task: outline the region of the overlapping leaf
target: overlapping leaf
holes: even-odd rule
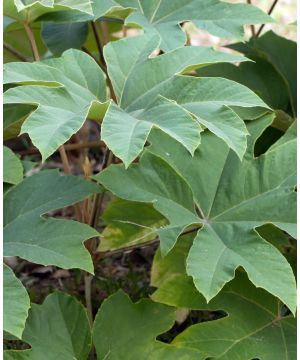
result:
[[[21,282],[14,274],[14,273],[8,266],[4,265],[3,270],[3,286],[4,284],[3,293],[3,316],[4,314],[3,323],[3,327],[4,331],[8,333],[21,339],[23,331],[25,327],[25,323],[28,315],[28,311],[30,306],[30,300],[26,290],[23,286]]]
[[[244,34],[243,26],[247,24],[267,23],[273,21],[270,17],[254,6],[246,4],[231,4],[216,0],[199,0],[179,1],[157,0],[153,1],[143,0],[138,1],[134,0],[128,3],[136,7],[137,11],[132,14],[126,20],[126,24],[136,24],[144,28],[146,32],[151,32],[158,33],[162,39],[161,48],[165,51],[169,51],[184,45],[186,41],[186,37],[179,24],[186,21],[191,21],[198,27],[205,30],[218,37],[229,38],[242,39]],[[125,1],[119,0],[117,1],[121,4]]]
[[[292,270],[280,252],[258,235],[254,228],[270,222],[295,237],[295,206],[296,196],[294,191],[295,179],[295,140],[285,141],[258,158],[253,158],[253,147],[260,134],[272,122],[272,115],[267,115],[261,119],[249,123],[248,127],[251,135],[248,141],[248,150],[243,163],[221,140],[205,130],[202,141],[193,158],[175,141],[158,131],[150,139],[153,147],[143,155],[140,165],[132,165],[127,172],[123,166],[112,166],[97,176],[97,179],[116,195],[127,200],[149,202],[169,220],[170,224],[158,231],[161,238],[161,250],[164,255],[173,247],[179,234],[189,225],[199,223],[203,225],[195,239],[187,260],[187,273],[191,275],[198,290],[209,300],[215,296],[225,284],[234,277],[235,269],[240,266],[246,270],[251,281],[257,286],[261,287],[280,298],[294,313],[295,309],[295,282]],[[194,205],[195,201],[198,215],[197,217]]]
[[[7,183],[15,185],[22,181],[23,177],[23,167],[21,162],[19,158],[14,154],[12,150],[5,146],[3,148],[3,181]]]
[[[285,111],[291,115],[295,115],[296,105],[296,43],[283,38],[270,31],[258,38],[251,38],[249,42],[229,45],[230,48],[241,52],[256,62],[241,63],[238,67],[228,64],[217,64],[197,71],[200,76],[209,76],[224,77],[238,82],[250,88],[256,93],[270,106],[274,109],[279,109]],[[283,57],[277,54],[279,47],[287,55]]]
[[[42,15],[49,12],[60,11],[64,10],[71,11],[77,10],[77,11],[85,13],[91,16],[93,15],[92,0],[28,0],[4,0],[3,9],[4,15],[20,21],[32,22]]]
[[[105,79],[102,71],[93,59],[83,52],[76,50],[67,50],[61,58],[32,63],[9,63],[4,66],[4,82],[22,85],[8,90],[4,95],[4,104],[25,104],[38,105],[37,109],[30,114],[22,126],[21,133],[28,133],[34,145],[40,150],[43,160],[47,159],[58,147],[64,143],[81,128],[87,116],[93,119],[101,119],[107,107],[106,86]]]
[[[213,311],[218,310],[226,310],[227,316],[221,319],[193,325],[176,337],[172,344],[181,347],[199,351],[198,360],[213,359],[229,360],[234,359],[247,359],[258,358],[262,360],[296,359],[296,321],[291,315],[285,316],[283,307],[276,299],[264,291],[251,285],[244,274],[239,274],[236,279],[225,287],[219,295],[208,304],[204,298],[199,294],[193,284],[192,279],[183,275],[172,278],[152,295],[155,300],[172,306]]]
[[[93,273],[92,261],[88,252],[83,245],[83,241],[98,235],[97,231],[84,224],[70,220],[63,220],[41,217],[48,212],[73,204],[99,191],[99,187],[95,184],[74,176],[60,176],[56,170],[45,170],[26,179],[7,193],[4,198],[4,256],[19,256],[24,259],[44,265],[54,265],[66,268],[80,268]]]
[[[290,40],[277,35],[273,31],[269,31],[259,38],[252,38],[249,42],[230,45],[228,47],[243,53],[248,57],[256,61],[256,59],[262,59],[268,62],[280,75],[285,83],[286,90],[290,101],[290,114],[295,117],[297,108],[297,84],[296,80],[297,68],[297,46],[296,42]],[[280,56],[278,49],[280,49],[286,56]]]
[[[228,143],[236,152],[242,158],[245,151],[247,131],[243,122],[230,106],[251,107],[267,107],[257,96],[248,89],[234,82],[223,79],[198,79],[193,77],[179,76],[177,74],[201,67],[212,63],[242,61],[247,60],[239,56],[216,52],[209,47],[184,47],[163,55],[153,58],[148,58],[159,44],[159,36],[145,35],[140,37],[130,38],[111,43],[105,47],[104,53],[108,66],[108,70],[118,100],[119,106],[112,104],[108,110],[104,119],[102,129],[102,138],[113,152],[128,166],[141,152],[151,129],[157,127],[178,141],[193,154],[200,141],[201,124],[207,127]]]
[[[197,359],[197,351],[186,349],[181,349],[156,340],[157,336],[171,328],[175,320],[175,310],[167,306],[160,304],[156,304],[149,300],[141,300],[140,302],[133,304],[126,294],[120,291],[110,297],[104,302],[99,310],[94,323],[93,330],[93,338],[97,353],[97,360],[110,360],[124,358],[138,359],[142,356],[150,360],[186,360]]]
[[[41,34],[44,41],[48,48],[54,55],[59,56],[65,51],[71,48],[80,49],[84,43],[88,35],[88,24],[79,22],[80,23],[67,23],[57,24],[49,22],[44,22],[42,27]],[[57,39],[61,39],[58,42]]]
[[[55,292],[47,297],[42,305],[33,304],[31,308],[22,339],[30,345],[32,349],[20,351],[4,351],[4,360],[40,360],[46,358],[50,360],[64,359],[65,360],[86,360],[90,351],[91,345],[91,338],[90,327],[86,311],[82,305],[74,298],[68,295],[59,292]]]

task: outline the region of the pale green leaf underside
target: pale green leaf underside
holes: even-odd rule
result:
[[[99,191],[99,187],[95,184],[76,177],[68,176],[60,176],[56,170],[45,170],[26,179],[7,193],[4,199],[4,256],[18,256],[30,261],[45,265],[54,265],[65,268],[80,268],[93,273],[92,261],[88,252],[81,242],[98,235],[97,231],[85,224],[70,220],[63,220],[41,217],[48,212],[73,204]]]
[[[87,16],[91,17],[93,14],[93,9],[92,4],[94,3],[90,0],[4,0],[3,11],[4,15],[15,19],[19,21],[25,21],[32,22],[42,15],[51,12],[61,11],[65,11],[69,12],[76,11]]]
[[[116,360],[122,358],[138,359],[142,357],[151,360],[185,360],[196,359],[197,351],[186,349],[181,349],[162,342],[155,339],[158,335],[170,329],[175,321],[175,310],[162,304],[157,304],[149,300],[142,300],[134,305],[125,293],[120,291],[105,300],[98,312],[94,322],[93,331],[93,338],[96,349],[98,360]]]
[[[28,133],[33,143],[41,152],[43,161],[47,159],[57,148],[63,144],[75,133],[81,128],[87,117],[97,120],[102,118],[108,106],[104,74],[94,60],[84,52],[72,49],[65,52],[62,57],[33,63],[9,63],[4,66],[4,83],[14,83],[20,85],[5,92],[4,97],[4,103],[11,104],[27,104],[38,105],[37,109],[31,113],[22,125],[21,133]]]
[[[198,310],[222,310],[229,314],[221,319],[202,323],[191,326],[176,337],[172,344],[180,347],[192,349],[199,352],[198,360],[215,359],[225,360],[258,358],[262,360],[291,360],[296,358],[296,320],[291,316],[283,317],[280,312],[281,306],[276,299],[264,291],[251,285],[244,274],[238,274],[236,279],[225,287],[220,294],[209,303],[199,294],[193,284],[192,279],[184,275],[178,275],[169,279],[153,295],[153,300],[173,306]]]
[[[5,146],[3,148],[3,181],[7,183],[15,185],[22,181],[23,177],[23,167],[21,162],[18,157],[14,154],[12,150]]]
[[[122,6],[130,6],[137,9],[124,21],[128,25],[137,25],[143,28],[146,33],[158,34],[162,40],[160,48],[168,52],[184,45],[186,41],[186,36],[178,24],[188,21],[192,21],[198,27],[207,31],[216,36],[225,38],[236,39],[242,39],[244,35],[244,25],[251,24],[268,23],[274,21],[270,17],[259,9],[251,5],[245,4],[231,4],[216,0],[196,0],[182,1],[156,0],[152,1],[146,0],[115,0],[114,2]]]
[[[68,295],[59,292],[55,292],[47,297],[42,305],[33,304],[28,317],[22,339],[31,346],[31,349],[20,351],[4,351],[4,360],[40,360],[45,358],[45,352],[47,352],[46,356],[47,360],[56,360],[60,359],[69,360],[86,360],[88,356],[91,346],[91,338],[90,327],[86,311],[82,305],[74,298]]]
[[[193,155],[200,142],[200,137],[201,127],[186,110],[173,101],[160,97],[150,108],[143,111],[138,111],[131,113],[126,112],[113,103],[110,106],[105,116],[102,126],[101,138],[113,152],[116,156],[122,159],[126,167],[140,154],[143,149],[151,129],[155,127],[163,131],[178,141]]]
[[[199,291],[209,300],[221,290],[225,283],[231,280],[237,267],[242,266],[246,270],[251,281],[256,285],[279,297],[294,313],[295,309],[295,280],[291,267],[278,250],[259,236],[253,229],[267,223],[271,223],[295,236],[295,203],[296,197],[294,189],[295,180],[291,174],[295,168],[295,140],[287,141],[258,158],[253,159],[253,146],[258,136],[272,122],[272,116],[268,115],[261,119],[248,124],[252,136],[248,138],[248,151],[243,162],[219,139],[207,131],[203,133],[202,142],[192,158],[183,147],[169,137],[158,131],[150,137],[152,154],[147,150],[143,156],[140,165],[133,165],[126,172],[122,166],[111,167],[96,177],[107,188],[119,197],[135,201],[153,202],[155,208],[169,220],[170,224],[160,233],[162,254],[166,254],[174,245],[178,236],[183,229],[191,224],[202,223],[202,228],[195,239],[187,260],[187,272],[192,276]],[[200,211],[201,219],[194,214],[194,199]]]
[[[30,306],[30,300],[26,290],[19,279],[14,275],[14,273],[8,266],[4,265],[3,270],[3,286],[4,284],[3,292],[3,327],[4,331],[21,339]]]
[[[229,80],[218,78],[208,78],[202,79],[185,76],[178,76],[178,74],[214,63],[223,62],[245,61],[247,59],[237,55],[233,55],[217,52],[208,47],[184,47],[153,58],[148,57],[159,44],[159,37],[154,35],[144,35],[139,37],[129,38],[108,44],[105,48],[104,53],[108,66],[108,71],[120,106],[113,105],[109,108],[104,119],[102,129],[102,138],[113,152],[128,166],[141,152],[150,132],[153,127],[157,127],[179,142],[193,154],[200,142],[201,125],[205,126],[221,138],[242,158],[246,149],[246,137],[248,133],[243,121],[232,108],[236,106],[249,108],[254,107],[268,107],[253,92],[241,85]]]

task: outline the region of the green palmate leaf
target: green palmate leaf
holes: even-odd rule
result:
[[[110,149],[123,160],[127,167],[139,154],[142,150],[150,132],[153,126],[159,128],[183,144],[192,155],[200,142],[200,133],[201,129],[199,125],[186,110],[174,102],[162,97],[161,97],[148,109],[142,111],[130,114],[123,110],[113,103],[110,106],[104,120],[101,137],[107,144]]]
[[[296,80],[297,70],[297,61],[296,63],[297,55],[297,46],[296,42],[287,39],[279,36],[271,31],[269,31],[259,38],[252,38],[249,42],[230,45],[228,47],[241,52],[255,61],[261,61],[261,59],[268,62],[270,66],[274,68],[281,77],[285,84],[285,90],[289,96],[290,104],[290,112],[295,118],[297,107],[297,84]],[[281,49],[285,56],[280,56],[277,49]]]
[[[197,216],[194,208],[193,195],[185,180],[176,174],[175,170],[164,161],[147,152],[142,157],[139,165],[133,164],[127,172],[123,166],[111,166],[106,170],[93,177],[114,193],[123,199],[136,201],[153,203],[154,208],[163,214],[169,220],[170,224],[166,226],[162,226],[156,230],[161,239],[161,249],[165,255],[174,245],[179,234],[189,225],[200,223],[201,221]]]
[[[218,37],[242,39],[244,34],[243,26],[247,24],[267,23],[273,21],[270,17],[257,8],[253,6],[245,4],[231,4],[216,0],[199,0],[179,1],[157,0],[153,1],[145,0],[130,0],[117,0],[120,5],[126,4],[138,9],[126,19],[125,25],[136,24],[141,27],[147,32],[159,34],[162,40],[161,49],[165,51],[169,51],[184,45],[186,41],[186,37],[179,24],[187,21],[191,21],[200,28],[205,30]]]
[[[40,360],[46,358],[50,360],[64,359],[65,360],[86,360],[91,348],[91,336],[89,323],[86,311],[82,305],[74,298],[68,295],[59,292],[55,292],[47,297],[42,305],[33,304],[28,317],[22,339],[26,342],[31,345],[31,349],[20,351],[4,351],[4,360]]]
[[[251,285],[244,274],[239,274],[235,280],[226,286],[220,294],[208,304],[204,298],[198,293],[191,279],[183,275],[172,278],[159,289],[153,296],[154,300],[173,306],[205,310],[224,310],[228,315],[221,319],[193,325],[176,337],[172,344],[181,347],[199,351],[198,360],[215,359],[225,360],[258,358],[262,360],[287,360],[296,359],[296,321],[291,315],[285,316],[281,304],[266,292]]]
[[[95,21],[100,18],[102,20],[122,24],[124,19],[130,15],[135,9],[135,8],[130,5],[131,0],[127,1],[127,0],[122,1],[122,6],[120,1],[108,0],[97,0],[92,2],[92,15],[75,10],[69,11],[61,11],[49,12],[41,16],[39,20],[45,21],[62,22],[80,22]]]
[[[41,152],[43,161],[49,157],[58,147],[64,143],[75,133],[79,130],[88,116],[93,119],[101,119],[108,105],[105,101],[107,100],[105,79],[102,71],[93,59],[83,52],[76,50],[68,50],[59,58],[32,63],[11,63],[5,65],[4,74],[4,82],[22,85],[9,89],[4,95],[4,103],[11,104],[25,104],[38,105],[37,109],[30,114],[22,126],[21,133],[28,133],[33,143]]]
[[[166,223],[165,219],[149,204],[125,201],[121,199],[114,199],[106,208],[102,217],[107,226],[101,235],[101,241],[99,247],[99,251],[104,251],[117,249],[122,247],[141,243],[152,240],[156,237],[156,229]]]
[[[60,176],[56,170],[45,170],[26,179],[7,193],[4,199],[4,256],[18,256],[30,261],[45,265],[54,265],[66,268],[80,268],[93,273],[93,264],[88,252],[81,242],[85,240],[98,235],[97,231],[84,224],[70,220],[61,220],[42,217],[47,212],[70,205],[82,200],[92,194],[100,191],[97,185],[77,177],[69,176]]]
[[[3,11],[4,15],[20,21],[32,22],[45,13],[65,10],[70,11],[78,11],[93,16],[92,1],[90,0],[4,0]]]
[[[256,57],[255,62],[242,63],[238,66],[230,64],[217,64],[212,66],[197,70],[198,75],[202,77],[223,77],[235,81],[244,85],[251,89],[265,101],[268,105],[274,109],[281,109],[284,111],[288,111],[289,102],[289,98],[285,83],[281,76],[268,61]]]
[[[282,300],[294,313],[295,309],[295,282],[293,273],[288,263],[278,250],[259,236],[255,228],[270,222],[295,237],[295,206],[296,196],[294,191],[295,177],[293,173],[295,168],[295,140],[285,142],[258,158],[253,158],[253,147],[257,138],[272,121],[272,116],[268,115],[259,120],[250,122],[248,126],[251,136],[248,140],[248,150],[243,163],[221,140],[205,130],[202,141],[193,158],[175,141],[158,131],[150,139],[153,147],[143,155],[140,165],[132,165],[127,172],[123,166],[113,166],[96,176],[98,180],[117,196],[128,200],[149,202],[169,220],[170,224],[158,232],[161,238],[161,249],[163,256],[173,247],[179,234],[189,225],[199,223],[203,225],[195,239],[187,260],[187,273],[193,277],[197,289],[209,300],[219,292],[226,282],[232,280],[236,267],[241,266],[246,270],[251,281],[257,286],[262,287]],[[195,216],[194,200],[200,216]]]
[[[22,181],[23,177],[23,167],[21,162],[18,157],[14,154],[12,150],[5,146],[3,148],[3,181],[7,183],[15,185]]]
[[[106,114],[102,128],[102,138],[113,152],[128,166],[141,152],[151,129],[155,127],[160,129],[175,139],[188,149],[192,154],[200,142],[200,123],[207,127],[228,143],[238,154],[242,158],[245,151],[247,131],[243,122],[231,107],[236,106],[249,108],[258,106],[267,107],[257,96],[248,89],[234,82],[223,79],[199,79],[192,77],[175,75],[213,63],[223,62],[246,61],[243,57],[217,52],[207,47],[184,47],[154,58],[149,58],[150,54],[159,46],[159,36],[146,35],[138,37],[125,39],[108,44],[104,49],[104,53],[108,66],[108,70],[118,101],[119,107],[112,103]]]
[[[143,358],[151,360],[184,360],[197,359],[195,351],[187,349],[181,349],[156,340],[157,336],[171,328],[175,321],[175,310],[162,304],[156,304],[149,300],[142,300],[134,305],[125,293],[120,291],[104,301],[96,317],[93,328],[93,338],[97,353],[97,360],[136,359],[140,358],[142,353]]]
[[[25,323],[28,315],[28,311],[30,306],[30,300],[26,290],[23,286],[20,280],[15,276],[13,272],[8,266],[4,265],[3,270],[3,286],[4,284],[3,293],[3,313],[4,317],[3,322],[3,327],[4,331],[21,339],[23,331],[25,327]]]
[[[71,48],[80,49],[86,40],[88,33],[88,23],[58,23],[44,22],[42,28],[41,34],[44,41],[48,48],[54,55],[59,56],[65,51]]]

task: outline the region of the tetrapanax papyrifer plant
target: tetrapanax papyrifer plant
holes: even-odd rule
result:
[[[296,43],[264,29],[264,24],[275,22],[270,15],[277,1],[270,5],[269,15],[247,2],[233,3],[216,0],[4,0],[4,141],[3,154],[4,176],[4,360],[11,360],[144,360],[204,360],[208,359],[239,360],[296,360],[295,330],[296,294],[295,273],[296,201]],[[190,23],[204,33],[227,40],[227,49],[191,45]]]

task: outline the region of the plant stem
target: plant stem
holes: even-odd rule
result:
[[[99,140],[97,141],[83,142],[72,144],[65,144],[64,147],[66,151],[78,150],[86,148],[100,148],[104,146],[105,145],[103,141]],[[35,154],[39,153],[39,150],[36,148],[30,148],[30,149],[22,151],[18,151],[18,154],[22,155]]]
[[[97,27],[95,22],[91,22],[91,24],[93,32],[97,46],[99,54],[100,62],[100,65],[101,68],[105,73],[107,79],[107,83],[110,91],[110,95],[113,100],[117,103],[117,99],[110,79],[107,70],[105,59],[103,53],[103,46],[107,43],[105,39],[106,39],[107,35],[104,35],[105,31],[103,30],[104,41],[104,45],[102,45],[98,31]],[[106,28],[103,24],[102,29],[106,29]]]
[[[254,25],[250,25],[251,33],[252,33],[252,37],[256,36],[255,35],[255,26]],[[247,0],[247,3],[250,4],[251,4],[251,0]]]
[[[91,275],[87,273],[84,276],[85,297],[87,312],[90,324],[92,327],[93,321],[93,312],[92,310],[91,291],[92,275]]]
[[[103,53],[103,44],[102,46],[100,38],[96,24],[93,20],[91,23],[92,30],[94,35],[98,50],[99,54],[99,57],[101,62],[105,67],[105,61]]]
[[[15,57],[24,62],[27,62],[28,60],[25,56],[11,46],[11,45],[4,42],[3,41],[3,45],[4,49],[5,49],[15,56]]]
[[[31,48],[33,55],[35,61],[39,61],[40,59],[40,58],[36,42],[34,36],[34,35],[30,26],[27,22],[24,22],[24,27],[28,38],[30,43]]]
[[[62,162],[63,163],[64,171],[66,174],[71,175],[71,170],[68,159],[65,148],[62,144],[59,148],[59,151]]]
[[[93,203],[93,205],[90,217],[89,224],[93,226],[95,228],[97,224],[98,218],[99,218],[104,198],[104,193],[100,194],[97,194]],[[101,170],[99,171],[102,171],[111,163],[112,159],[112,154],[108,148],[106,148],[101,166]]]
[[[101,21],[100,24],[102,30],[104,42],[104,46],[105,45],[109,42],[109,31],[108,27],[107,22],[103,21]]]
[[[278,1],[279,0],[274,0],[274,1],[270,8],[268,12],[268,15],[271,15]],[[255,36],[258,37],[259,37],[259,36],[261,33],[265,25],[266,24],[262,24],[259,29]]]

